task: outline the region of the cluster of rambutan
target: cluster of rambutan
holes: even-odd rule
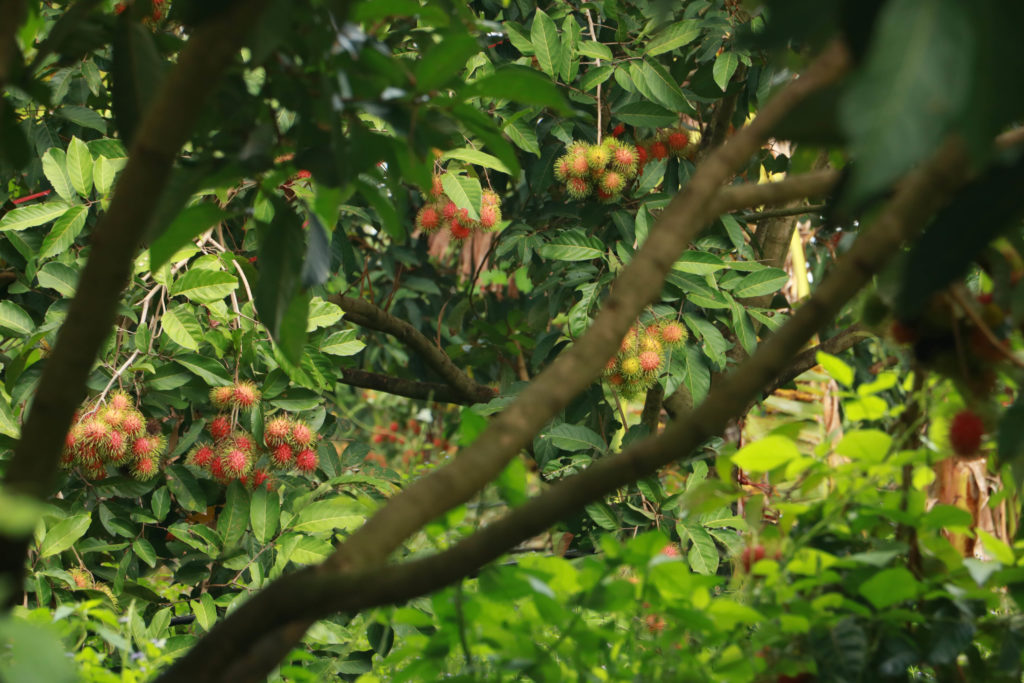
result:
[[[193,447],[187,458],[188,464],[207,471],[217,480],[223,483],[238,480],[256,487],[268,481],[270,475],[267,467],[255,467],[264,456],[269,467],[278,470],[296,469],[303,474],[313,474],[319,463],[317,452],[318,438],[306,422],[280,415],[266,421],[262,445],[251,433],[241,429],[236,417],[238,408],[250,408],[259,404],[261,394],[252,382],[239,382],[232,386],[213,388],[210,393],[212,403],[220,410],[232,409],[230,413],[218,415],[208,422],[207,430],[212,440],[202,442]]]
[[[655,320],[645,326],[634,326],[622,341],[618,352],[607,364],[604,374],[607,381],[620,395],[627,399],[634,398],[654,385],[665,366],[665,351],[683,344],[688,336],[687,330],[680,322],[670,319]]]
[[[638,169],[638,174],[642,173],[645,164],[651,159],[658,160],[664,159],[670,156],[681,158],[687,155],[690,144],[690,135],[684,128],[661,129],[654,137],[638,141],[636,147],[639,156]]]
[[[502,220],[501,204],[500,197],[491,190],[483,190],[478,220],[471,219],[468,208],[460,208],[445,192],[440,174],[432,178],[432,185],[429,195],[429,201],[422,206],[418,212],[415,220],[417,228],[429,234],[443,229],[448,231],[453,239],[466,240],[473,232],[495,229]]]
[[[638,173],[640,165],[640,155],[638,149],[633,145],[609,136],[600,144],[591,144],[577,140],[567,147],[566,153],[555,161],[554,174],[559,182],[564,183],[566,194],[575,199],[583,199],[594,193],[602,202],[613,202],[618,200],[629,183]]]
[[[125,467],[135,479],[149,480],[159,472],[166,442],[162,435],[148,433],[146,421],[131,396],[119,391],[110,395],[104,404],[97,403],[75,417],[73,426],[66,436],[61,462],[64,469],[77,469],[86,479],[101,479],[106,477],[109,466]]]

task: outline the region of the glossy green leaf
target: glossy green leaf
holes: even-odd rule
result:
[[[249,525],[249,494],[240,481],[233,481],[228,486],[226,494],[226,501],[217,518],[217,530],[223,540],[223,550],[227,551],[235,547],[239,542]]]
[[[474,220],[479,220],[479,210],[482,194],[482,189],[478,179],[451,173],[445,173],[441,178],[445,193],[456,205],[460,209],[466,209],[470,218]]]
[[[653,56],[659,55],[676,49],[692,42],[700,36],[700,24],[695,19],[672,23],[652,37],[643,47],[643,51],[646,55]]]
[[[51,201],[43,203],[24,206],[10,210],[0,218],[0,232],[9,231],[19,231],[45,224],[63,215],[68,210],[69,205],[62,201]]]
[[[522,104],[549,107],[564,115],[570,114],[569,104],[559,88],[549,79],[532,69],[516,65],[504,65],[492,74],[481,78],[465,87],[461,93],[466,97],[487,97],[512,101]]]
[[[304,533],[319,533],[339,529],[345,531],[350,531],[361,525],[366,520],[366,512],[361,505],[347,496],[340,495],[329,499],[314,502],[302,509],[298,516],[289,526],[289,530]]]
[[[734,466],[752,472],[768,472],[800,456],[799,450],[791,439],[778,435],[770,435],[744,446],[731,459]]]
[[[716,84],[724,91],[726,90],[739,65],[739,59],[735,52],[726,51],[716,57],[713,68],[713,77]]]
[[[47,529],[39,550],[40,557],[45,558],[59,553],[72,547],[76,541],[85,534],[92,522],[91,513],[83,513],[69,517],[59,522],[54,526]]]
[[[494,156],[472,148],[465,147],[446,152],[441,158],[445,160],[455,159],[464,162],[478,165],[507,174],[512,174],[503,162]]]
[[[582,425],[563,423],[552,428],[543,434],[541,438],[547,438],[558,448],[565,451],[574,452],[594,449],[601,453],[607,450],[607,445],[601,437],[594,431]]]
[[[688,540],[692,543],[687,553],[687,560],[691,568],[699,574],[710,576],[715,574],[719,566],[720,558],[718,550],[713,539],[704,527],[694,522],[676,523],[676,530],[681,540]]]
[[[587,235],[579,231],[569,231],[557,236],[552,240],[538,249],[539,255],[547,259],[562,261],[587,261],[604,257],[605,245],[598,239]]]
[[[179,505],[187,510],[195,512],[206,512],[206,498],[198,482],[192,474],[183,465],[170,465],[166,471],[168,476],[167,485]]]
[[[0,329],[4,330],[19,336],[27,336],[35,329],[35,325],[31,317],[26,311],[10,300],[2,300],[0,303]]]
[[[170,296],[182,296],[199,303],[212,303],[222,300],[237,289],[239,283],[236,277],[227,272],[192,268],[187,271],[176,279],[170,288]]]
[[[648,128],[658,128],[670,126],[677,122],[678,118],[677,114],[651,102],[640,101],[627,104],[613,111],[615,119],[629,125]]]
[[[143,538],[135,540],[132,544],[132,549],[136,556],[152,568],[156,567],[157,559],[157,555],[155,549],[149,541]]]
[[[93,184],[93,158],[91,152],[85,142],[76,137],[72,137],[66,153],[66,169],[72,185],[76,192],[83,198],[87,198],[91,195]]]
[[[64,263],[53,261],[44,265],[37,273],[37,279],[41,287],[53,289],[66,298],[73,297],[77,287],[79,275],[79,271]]]
[[[196,375],[210,386],[220,386],[233,384],[233,379],[220,363],[211,358],[196,354],[189,354],[174,357],[174,361]]]
[[[254,537],[261,544],[266,544],[274,537],[277,531],[280,515],[280,506],[277,491],[267,491],[265,487],[258,487],[253,491],[250,502],[249,517]]]
[[[42,166],[44,174],[59,197],[67,201],[75,201],[76,195],[67,171],[66,162],[66,154],[64,150],[57,147],[52,147],[45,152],[42,157]]]
[[[88,207],[79,205],[68,208],[55,222],[41,244],[38,255],[38,259],[45,259],[61,254],[71,247],[75,240],[84,228],[88,214]]]
[[[172,341],[189,350],[198,351],[200,343],[203,337],[203,330],[194,313],[186,305],[179,305],[166,311],[161,319],[162,330]]]
[[[746,276],[731,288],[733,296],[742,299],[762,296],[779,292],[788,283],[789,277],[784,270],[776,268],[767,268]]]
[[[557,76],[557,66],[560,59],[561,45],[555,24],[543,10],[538,8],[532,24],[530,39],[534,49],[536,58],[542,71],[553,78]]]
[[[127,158],[109,158],[104,156],[100,156],[95,159],[93,170],[93,179],[95,187],[101,197],[105,197],[109,195],[112,187],[117,176],[127,163]]]
[[[450,82],[461,75],[468,59],[480,49],[475,39],[462,30],[448,32],[426,50],[415,68],[415,77],[416,89],[420,92],[432,91]]]

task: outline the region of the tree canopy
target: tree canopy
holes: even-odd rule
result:
[[[719,680],[724,681],[1021,680],[1024,633],[1019,489],[1024,469],[1024,407],[1017,393],[1024,366],[1023,95],[1015,86],[1024,58],[1016,43],[1024,8],[988,0],[763,0],[545,0],[251,0],[0,0],[0,679],[15,681]]]

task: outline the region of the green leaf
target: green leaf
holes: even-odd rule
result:
[[[386,233],[394,240],[399,243],[404,242],[406,237],[405,224],[400,220],[394,204],[393,198],[387,195],[385,189],[360,179],[355,184],[359,191],[378,215]]]
[[[184,348],[194,351],[198,351],[200,342],[203,338],[203,330],[194,313],[185,305],[179,305],[166,311],[161,319],[161,323],[164,333],[173,341]]]
[[[640,101],[624,105],[613,112],[615,118],[625,124],[638,127],[657,128],[670,126],[676,123],[678,119],[677,114],[651,102]]]
[[[220,301],[236,290],[238,286],[238,281],[236,277],[226,272],[192,268],[177,278],[172,285],[169,292],[170,296],[183,296],[199,303],[212,303]]]
[[[93,170],[93,180],[97,191],[101,197],[107,197],[119,172],[123,169],[127,162],[127,158],[109,158],[104,156],[100,156],[95,159]]]
[[[51,528],[47,529],[40,547],[40,557],[45,558],[59,553],[72,547],[76,541],[84,535],[91,524],[91,513],[83,513],[68,518],[61,521]]]
[[[706,576],[714,575],[718,569],[720,558],[718,550],[713,539],[704,527],[695,522],[676,523],[676,529],[681,540],[688,539],[693,543],[687,554],[688,562],[693,571]]]
[[[337,356],[351,356],[361,351],[367,345],[363,342],[355,338],[355,330],[346,330],[330,335],[320,346],[320,352]]]
[[[289,525],[289,530],[305,533],[318,533],[340,529],[344,531],[350,531],[360,526],[366,519],[365,509],[357,502],[345,496],[338,496],[329,499],[315,502],[302,509],[295,521]]]
[[[592,520],[601,528],[610,531],[618,531],[620,526],[619,522],[614,513],[608,505],[602,501],[598,501],[586,505],[585,510]]]
[[[683,382],[690,394],[694,407],[702,402],[709,392],[711,381],[710,369],[705,361],[704,356],[698,347],[692,343],[687,343],[684,348],[683,353],[678,355],[683,368]]]
[[[854,430],[846,433],[836,447],[836,453],[863,463],[879,463],[883,461],[891,448],[893,440],[891,436],[879,430]]]
[[[688,44],[700,36],[700,23],[695,20],[687,20],[679,22],[674,22],[652,37],[642,49],[647,56],[656,56],[671,51]]]
[[[165,485],[155,490],[151,498],[151,509],[155,518],[159,521],[163,521],[170,510],[170,491]]]
[[[106,134],[107,130],[106,122],[100,114],[92,110],[82,106],[74,105],[66,105],[53,112],[58,116],[86,128],[94,130],[102,134]]]
[[[516,146],[525,151],[533,154],[539,157],[541,155],[536,133],[533,127],[526,121],[521,118],[509,122],[504,126],[503,131]]]
[[[822,365],[828,375],[837,382],[846,387],[851,387],[854,381],[854,371],[843,361],[837,357],[827,353],[819,351],[816,355],[816,359],[818,364]]]
[[[52,147],[43,154],[41,161],[44,174],[56,193],[64,200],[71,201],[76,197],[67,172],[65,150],[56,147]]]
[[[208,593],[204,593],[200,600],[191,600],[190,605],[197,622],[204,631],[210,631],[217,618],[217,609],[213,597]]]
[[[591,68],[580,78],[580,89],[587,92],[595,88],[606,81],[612,74],[614,70],[612,66],[606,65],[602,65],[601,67]]]
[[[784,270],[776,268],[767,268],[746,276],[732,287],[733,296],[740,299],[756,297],[779,292],[788,281],[788,275]]]
[[[136,556],[144,562],[151,568],[155,568],[157,560],[157,555],[155,549],[149,541],[143,538],[139,538],[132,543],[132,548]]]
[[[0,329],[7,331],[19,336],[27,336],[35,329],[35,325],[29,314],[16,304],[9,300],[0,301]]]
[[[249,515],[252,531],[258,543],[265,544],[272,540],[277,531],[280,515],[280,505],[277,491],[267,491],[265,487],[258,487],[253,491],[250,503]]]
[[[743,306],[734,301],[730,304],[730,311],[732,316],[733,330],[743,349],[748,355],[752,355],[756,349],[757,343],[757,337],[752,323]]]
[[[666,69],[656,62],[649,60],[645,60],[642,67],[643,77],[650,93],[657,102],[665,106],[670,111],[691,113],[695,111],[693,107],[687,100],[678,84]]]
[[[320,297],[314,297],[310,300],[309,309],[307,331],[310,332],[323,327],[329,327],[340,321],[344,314],[340,307],[336,304],[332,302],[326,301]]]
[[[549,16],[542,10],[538,8],[534,17],[530,37],[540,69],[553,78],[557,75],[557,67],[560,61],[561,45],[556,26]]]
[[[181,211],[170,225],[150,246],[150,270],[155,271],[166,262],[182,247],[188,244],[196,237],[229,215],[212,202],[201,202],[188,207]]]
[[[278,348],[288,362],[296,366],[300,365],[303,358],[303,353],[307,338],[306,329],[308,321],[309,294],[305,291],[298,291],[282,316],[277,344]]]
[[[10,397],[0,387],[0,433],[16,439],[20,437],[20,426],[15,414],[14,406],[12,406]],[[0,531],[7,533],[16,533],[9,526],[5,528],[3,524],[11,522],[10,518],[0,522]],[[0,498],[4,497],[2,492],[0,492]]]
[[[522,104],[549,107],[563,115],[570,115],[571,109],[564,95],[557,85],[533,69],[517,65],[505,65],[495,70],[493,74],[483,77],[466,86],[462,91],[463,97],[487,97],[508,100]]]
[[[738,67],[739,63],[739,59],[735,52],[727,51],[717,56],[713,67],[713,78],[716,84],[725,92],[731,79]]]
[[[693,250],[688,250],[673,264],[672,269],[680,271],[700,275],[704,275],[718,271],[727,267],[723,259],[709,252]]]
[[[511,175],[511,172],[504,163],[492,155],[468,147],[464,147],[447,152],[440,159],[445,160],[454,159],[468,163],[479,165],[494,170]]]
[[[69,298],[73,297],[78,283],[79,271],[64,263],[53,261],[44,265],[37,273],[37,279],[40,286],[53,289],[60,293],[63,297]]]
[[[182,465],[171,465],[166,470],[168,475],[167,486],[180,506],[186,510],[194,512],[206,512],[206,499],[202,489],[193,475]]]
[[[538,248],[538,254],[543,258],[562,261],[587,261],[604,257],[605,247],[603,242],[578,230],[572,230],[557,236],[552,240]]]
[[[732,457],[732,465],[751,472],[768,472],[792,460],[800,457],[799,451],[792,439],[779,435],[769,435],[743,447]]]
[[[174,357],[174,361],[187,369],[211,386],[223,386],[233,384],[233,379],[220,363],[211,358],[195,354]]]
[[[423,53],[423,57],[417,64],[414,72],[417,92],[429,92],[437,89],[460,77],[469,58],[480,50],[476,40],[462,30],[446,32],[439,41],[433,44]]]
[[[242,483],[234,480],[228,487],[226,494],[226,501],[217,518],[217,530],[223,540],[222,550],[227,551],[235,547],[241,539],[248,526],[249,520],[249,495]]]
[[[850,139],[850,152],[856,161],[843,201],[852,207],[886,187],[915,164],[930,155],[969,104],[972,90],[974,41],[983,38],[972,36],[970,6],[957,0],[894,0],[884,4],[875,23],[870,48],[861,67],[852,74],[849,85],[840,103],[840,123]]]
[[[323,539],[309,536],[302,536],[291,553],[289,560],[297,564],[304,565],[320,564],[330,556],[334,549],[332,545]]]
[[[72,137],[66,155],[66,169],[72,185],[78,194],[84,198],[88,198],[91,194],[93,183],[92,177],[93,157],[86,143],[76,137]]]
[[[77,205],[69,208],[58,218],[41,244],[38,255],[38,259],[44,259],[61,254],[71,247],[75,240],[84,228],[88,214],[88,206]]]
[[[550,440],[559,449],[570,452],[575,452],[595,449],[603,454],[607,449],[607,445],[597,433],[585,426],[565,423],[554,427],[541,436]]]
[[[441,177],[444,190],[447,195],[456,205],[460,209],[467,209],[470,219],[479,220],[479,209],[482,196],[482,189],[478,179],[451,173],[444,173]]]
[[[901,567],[897,567],[878,572],[860,586],[859,593],[869,601],[877,609],[882,609],[916,597],[920,589],[920,585],[908,569]]]
[[[39,204],[34,204],[14,209],[4,214],[0,221],[0,232],[9,231],[19,231],[42,225],[63,215],[70,206],[63,201],[52,201]]]
[[[601,43],[593,41],[584,41],[579,46],[578,51],[580,55],[596,59],[612,60],[613,56],[611,50],[605,45]]]

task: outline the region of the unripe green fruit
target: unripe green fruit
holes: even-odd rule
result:
[[[635,355],[630,355],[622,359],[620,365],[622,373],[627,379],[638,377],[642,372],[643,369],[639,357]]]
[[[589,167],[592,171],[603,170],[607,165],[610,158],[610,155],[606,147],[601,146],[591,146],[586,153],[586,160]]]
[[[582,178],[576,177],[571,177],[566,184],[566,191],[573,199],[583,199],[590,195],[592,188],[589,182]]]

